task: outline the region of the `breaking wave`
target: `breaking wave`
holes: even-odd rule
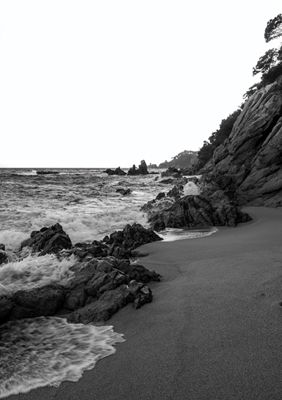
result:
[[[1,359],[0,368],[0,398],[4,398],[14,394],[25,393],[33,389],[49,385],[58,387],[62,381],[70,381],[75,382],[80,379],[84,371],[92,369],[98,360],[112,354],[116,351],[113,345],[124,341],[122,334],[115,333],[112,326],[102,326],[96,327],[92,325],[74,324],[69,324],[65,319],[56,317],[39,317],[17,321],[12,321],[0,326],[0,355]]]
[[[68,258],[63,258],[62,260],[58,260],[56,256],[52,254],[47,254],[47,255],[39,257],[35,255],[29,255],[25,258],[23,260],[11,262],[2,265],[0,269],[0,294],[11,294],[21,289],[30,289],[45,286],[54,283],[60,283],[60,285],[65,285],[73,278],[74,272],[71,268],[75,263],[75,259],[73,255]]]
[[[189,230],[172,228],[168,228],[164,231],[158,232],[158,235],[162,237],[164,242],[180,240],[189,239],[194,239],[212,235],[214,233],[218,232],[218,230],[216,227],[212,227],[209,229]]]

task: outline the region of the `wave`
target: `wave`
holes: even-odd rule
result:
[[[168,228],[165,230],[158,232],[158,235],[163,238],[163,242],[174,241],[178,240],[191,239],[201,238],[203,237],[212,235],[214,233],[218,232],[218,229],[215,227],[211,227],[211,228],[195,230],[180,229],[174,228]]]
[[[76,262],[74,255],[66,259],[58,260],[56,256],[52,254],[48,254],[40,257],[36,255],[29,255],[22,260],[10,262],[1,266],[0,271],[0,294],[10,295],[21,289],[30,289],[47,285],[53,283],[60,283],[60,285],[65,285],[73,278],[74,274],[73,270],[70,269]]]
[[[33,319],[26,319],[18,321],[12,321],[0,326],[0,338],[1,342],[0,349],[1,354],[0,373],[0,398],[4,398],[14,394],[25,393],[33,389],[49,385],[57,387],[64,381],[76,382],[80,379],[84,371],[92,369],[98,360],[115,353],[116,349],[112,346],[117,343],[124,342],[123,335],[114,332],[112,326],[98,326],[67,323],[66,319],[55,317],[38,317]]]

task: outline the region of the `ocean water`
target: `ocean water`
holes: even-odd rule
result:
[[[147,216],[139,210],[142,205],[155,197],[160,192],[168,192],[172,185],[162,184],[160,175],[132,176],[109,176],[100,169],[62,169],[52,170],[53,174],[38,174],[36,169],[0,169],[0,243],[5,244],[9,257],[9,263],[0,266],[0,296],[10,296],[19,289],[39,287],[51,283],[58,282],[64,286],[72,277],[72,267],[76,261],[73,257],[60,261],[53,255],[39,257],[30,254],[26,247],[18,258],[18,252],[21,241],[29,237],[31,232],[59,222],[73,242],[100,240],[106,235],[123,228],[127,224],[137,222],[148,228]],[[116,343],[124,341],[122,334],[114,332],[113,327],[72,324],[68,324],[63,318],[49,317],[39,318],[16,321],[0,326],[0,399],[13,394],[29,391],[34,388],[49,385],[58,385],[64,380],[77,381],[84,371],[93,368],[98,359],[114,353]],[[199,238],[214,233],[216,228],[204,231],[190,231],[169,229],[160,233],[165,240],[173,240]],[[197,187],[193,183],[185,185],[185,194],[196,194]],[[131,189],[131,195],[123,196],[116,191],[120,188]]]

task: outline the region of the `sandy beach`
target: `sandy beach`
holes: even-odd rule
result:
[[[157,242],[144,246],[140,250],[148,252],[148,256],[139,260],[143,265],[160,273],[163,277],[162,282],[151,284],[155,300],[137,311],[130,305],[119,311],[107,324],[114,326],[115,332],[124,333],[125,342],[117,345],[117,353],[99,361],[94,369],[85,373],[78,383],[65,382],[58,388],[49,387],[33,390],[28,393],[9,397],[10,400],[146,400],[184,399],[199,400],[216,400],[245,399],[280,400],[282,396],[282,308],[280,304],[282,300],[282,210],[254,207],[243,209],[252,216],[253,221],[234,228],[220,228],[219,232],[205,238],[170,242]]]

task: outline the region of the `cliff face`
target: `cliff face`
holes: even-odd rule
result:
[[[260,205],[273,207],[282,206],[282,76],[277,81],[256,92],[248,101],[235,123],[228,139],[215,150],[212,160],[204,167],[203,172],[211,172],[232,175],[235,181],[237,188],[237,199],[239,204]]]

